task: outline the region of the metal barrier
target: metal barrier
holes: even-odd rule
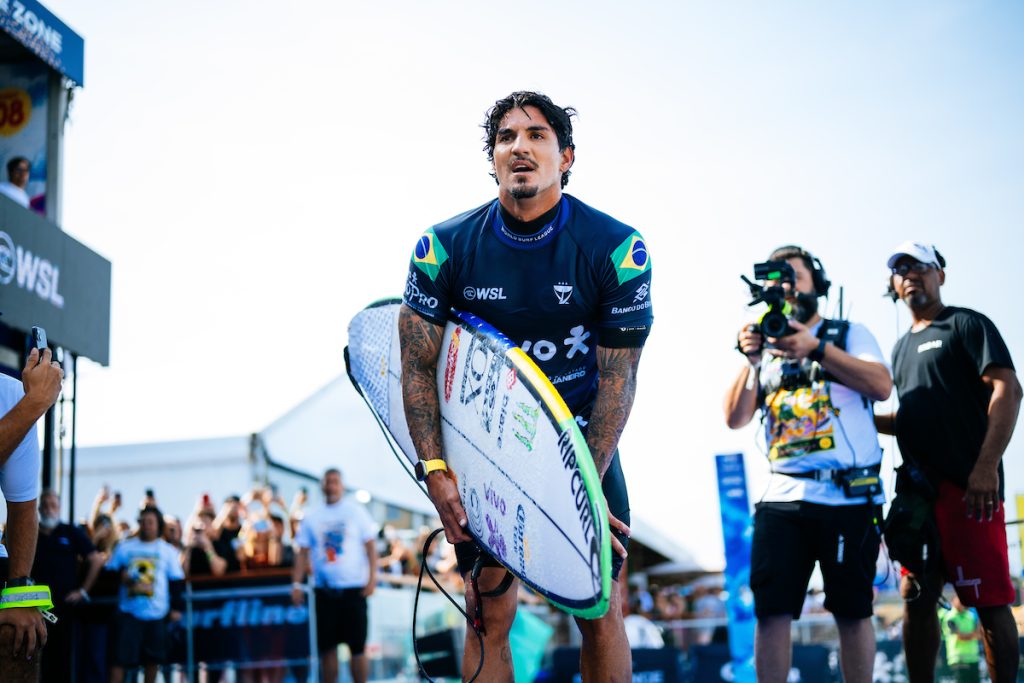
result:
[[[184,668],[190,681],[197,670],[197,662],[202,663],[207,670],[301,666],[308,666],[314,681],[319,679],[319,662],[316,650],[316,612],[313,588],[304,584],[306,599],[303,607],[292,606],[292,585],[248,586],[197,591],[191,582],[187,582],[185,593],[186,658]]]

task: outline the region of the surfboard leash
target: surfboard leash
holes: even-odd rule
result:
[[[415,658],[421,675],[430,683],[435,683],[426,671],[420,658],[416,628],[417,622],[418,604],[422,588],[424,572],[428,575],[437,588],[465,618],[467,623],[473,630],[479,641],[480,656],[477,668],[473,675],[468,679],[467,683],[473,683],[481,673],[484,662],[483,618],[480,596],[475,577],[470,581],[474,591],[475,602],[477,606],[476,613],[471,620],[468,614],[444,588],[437,579],[429,567],[427,561],[430,546],[437,535],[444,531],[443,527],[431,532],[423,545],[422,558],[414,603],[412,629],[413,646]],[[479,575],[482,565],[482,556],[477,559],[472,574]],[[491,592],[483,594],[488,596]]]

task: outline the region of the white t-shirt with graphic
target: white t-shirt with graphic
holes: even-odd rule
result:
[[[872,404],[857,392],[839,383],[819,379],[810,385],[793,390],[780,389],[767,392],[763,397],[765,439],[772,472],[806,472],[825,469],[846,469],[876,465],[881,461],[882,453],[874,423]],[[829,505],[864,504],[864,498],[847,498],[840,487],[831,482],[777,475],[771,477],[763,502],[784,502],[803,501]],[[874,337],[862,324],[850,323],[846,341],[846,352],[861,360],[889,366]],[[761,387],[776,387],[782,368],[782,360],[766,355],[759,372]],[[809,330],[816,336],[820,327],[819,323]],[[881,494],[874,501],[880,505],[885,500]]]
[[[40,452],[36,427],[33,426],[0,469],[0,489],[6,502],[25,502],[33,500],[37,497],[39,489]],[[0,420],[24,397],[24,390],[21,382],[7,375],[0,373]],[[0,558],[8,556],[6,548],[0,543]]]
[[[365,546],[366,542],[376,538],[379,529],[364,506],[347,495],[333,505],[327,504],[307,512],[296,538],[296,546],[309,549],[316,587],[340,588],[364,587],[369,579],[369,561]]]
[[[120,586],[119,609],[141,620],[149,621],[164,618],[170,610],[169,581],[185,579],[178,551],[160,538],[146,543],[137,538],[132,538],[118,544],[106,566],[115,570],[127,570],[131,582]]]

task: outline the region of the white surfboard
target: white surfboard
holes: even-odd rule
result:
[[[532,360],[501,333],[472,314],[453,311],[445,331],[437,369],[444,452],[467,512],[469,530],[477,542],[520,579],[559,608],[585,618],[598,618],[608,610],[611,557],[607,512],[599,478],[583,436],[560,395]],[[395,445],[406,457],[408,471],[417,460],[405,418],[401,386],[401,368],[397,321],[401,300],[389,299],[373,303],[351,320],[346,358],[350,377]]]

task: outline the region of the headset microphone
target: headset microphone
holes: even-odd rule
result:
[[[892,278],[890,275],[885,294],[883,296],[890,298],[893,303],[895,303],[899,300],[899,296],[896,290],[893,285]]]

